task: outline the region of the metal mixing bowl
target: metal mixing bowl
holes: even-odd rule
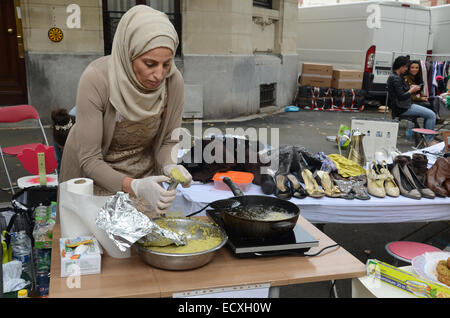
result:
[[[203,238],[203,233],[202,228],[206,227],[211,234],[221,237],[222,241],[218,246],[204,251],[195,253],[177,254],[159,252],[147,249],[143,247],[138,243],[134,244],[140,257],[145,263],[158,268],[170,270],[185,270],[197,268],[207,264],[212,260],[218,250],[226,243],[228,238],[225,232],[221,228],[216,225],[198,220],[186,218],[170,218],[170,224],[172,229],[181,234],[185,234],[188,240],[193,239],[198,239]],[[193,233],[191,233],[190,228],[197,224],[201,226]]]

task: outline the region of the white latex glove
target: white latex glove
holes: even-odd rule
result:
[[[163,182],[170,183],[170,178],[163,176],[152,176],[140,179],[135,179],[131,182],[131,186],[133,191],[137,197],[141,198],[149,202],[155,209],[158,214],[162,214],[167,213],[168,208],[170,207],[172,203],[175,199],[177,191],[173,190],[169,191],[163,188],[161,184]]]
[[[183,165],[170,164],[165,166],[164,165],[163,171],[164,175],[170,178],[170,173],[172,169],[177,168],[184,177],[186,180],[186,182],[181,185],[185,188],[190,186],[192,181],[192,177],[191,175]]]

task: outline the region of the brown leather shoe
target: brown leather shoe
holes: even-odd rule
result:
[[[450,178],[449,178],[445,181],[444,186],[446,188],[447,192],[447,196],[450,196]]]
[[[437,169],[436,178],[438,183],[444,187],[445,187],[444,184],[449,177],[450,179],[450,158],[438,158],[435,164],[437,164]]]
[[[445,158],[438,158],[435,163],[427,172],[427,187],[429,188],[439,196],[446,197],[448,194],[447,190],[443,184],[450,176],[450,162]]]

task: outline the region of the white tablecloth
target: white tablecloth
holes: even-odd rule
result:
[[[292,198],[290,201],[299,206],[301,215],[312,223],[388,223],[411,222],[426,222],[450,220],[450,197],[444,198],[437,197],[433,199],[422,198],[420,201],[401,196],[394,198],[388,196],[384,198],[373,197],[369,200],[347,200],[339,198],[333,198],[323,197],[319,199],[308,197],[302,199]],[[216,190],[213,183],[206,184],[194,184],[188,188],[183,188],[179,185],[177,196],[170,210],[181,212],[186,215],[199,210],[209,203],[221,199],[225,199],[233,196],[232,191]],[[263,195],[260,186],[252,185],[245,195]],[[423,150],[435,153],[443,147],[443,142]],[[428,155],[429,161],[435,162],[434,156]],[[198,215],[206,215],[204,210]],[[411,156],[412,152],[404,154]]]

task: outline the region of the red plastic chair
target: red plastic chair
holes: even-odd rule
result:
[[[42,124],[39,115],[37,111],[33,106],[29,105],[19,105],[17,106],[10,106],[0,107],[0,123],[17,123],[21,122],[25,120],[36,120],[40,128],[46,144],[48,146],[48,141]],[[32,143],[30,144],[26,144],[7,147],[2,147],[0,144],[0,153],[10,186],[12,193],[15,194],[8,169],[4,157],[4,155],[16,156],[23,152],[26,149],[35,149],[37,145],[42,145],[42,143]]]

